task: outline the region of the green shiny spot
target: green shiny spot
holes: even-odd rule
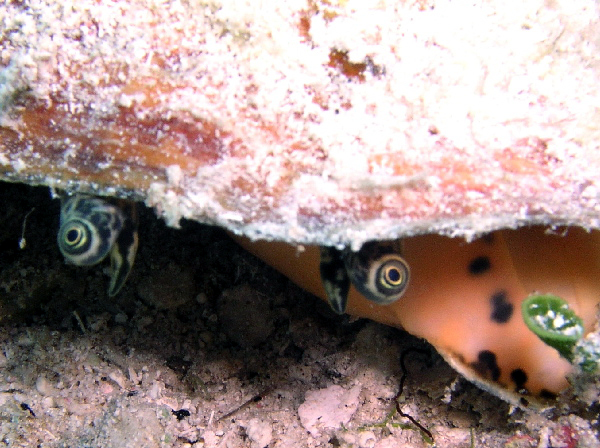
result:
[[[525,322],[529,329],[533,332],[544,342],[548,345],[554,348],[565,358],[571,362],[573,361],[573,350],[576,343],[582,338],[584,330],[582,321],[569,306],[567,302],[558,296],[550,295],[532,295],[522,303],[522,315]]]

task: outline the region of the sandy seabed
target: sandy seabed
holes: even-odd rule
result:
[[[428,345],[399,330],[366,321],[333,316],[326,306],[237,246],[221,229],[184,221],[179,229],[168,228],[147,209],[140,207],[140,247],[134,268],[124,289],[114,298],[107,298],[107,264],[84,269],[65,264],[56,245],[60,201],[51,199],[47,189],[0,183],[0,437],[0,447],[247,447],[256,448],[297,447],[599,447],[597,388],[576,399],[568,392],[557,407],[540,415],[516,409],[461,379]],[[402,373],[399,359],[406,350],[406,384],[399,399],[401,410],[414,418],[433,435],[433,442],[416,425],[393,412]],[[18,245],[24,235],[24,249]]]

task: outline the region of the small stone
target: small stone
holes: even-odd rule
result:
[[[41,404],[44,410],[45,409],[50,409],[56,407],[56,403],[54,398],[52,397],[45,397],[41,400]]]
[[[191,269],[182,269],[175,265],[169,265],[163,270],[158,270],[150,275],[147,280],[138,284],[137,291],[141,299],[146,303],[160,309],[172,309],[192,301],[195,296],[196,282],[194,274]]]
[[[274,330],[274,314],[271,309],[267,298],[254,289],[247,285],[241,285],[224,291],[218,299],[217,310],[222,329],[228,338],[244,348],[254,347],[266,341]]]
[[[34,342],[32,338],[26,333],[21,333],[23,334],[20,334],[16,341],[15,341],[18,346],[23,346],[21,347],[29,346],[33,345]]]
[[[101,393],[105,395],[107,395],[112,394],[112,393],[114,390],[114,388],[109,384],[105,382],[102,382],[100,388]]]
[[[272,437],[272,428],[271,423],[257,418],[253,418],[245,424],[240,425],[246,429],[246,432],[252,444],[252,448],[263,448],[267,446],[271,443]]]
[[[204,446],[209,447],[213,447],[214,445],[215,447],[218,442],[217,436],[216,436],[215,432],[210,430],[207,430],[202,433],[201,437],[204,442]]]
[[[44,376],[40,376],[36,381],[36,388],[39,393],[45,396],[52,396],[56,393],[56,389],[54,387]]]
[[[126,323],[128,320],[128,318],[126,314],[124,313],[119,313],[115,315],[114,319],[116,324],[122,325]]]
[[[108,323],[110,319],[110,315],[108,312],[90,316],[86,319],[89,329],[94,332],[97,332],[105,330],[108,328]]]
[[[152,399],[154,400],[158,399],[161,395],[161,388],[159,383],[158,382],[154,382],[148,392],[148,396]]]
[[[336,429],[348,423],[358,408],[361,386],[357,385],[347,390],[337,385],[333,385],[324,389],[316,390],[310,390],[305,393],[305,402],[299,406],[298,413],[301,423],[313,436],[318,437],[322,428],[329,428]]]
[[[122,372],[118,370],[113,370],[115,371],[110,372],[108,376],[111,380],[112,380],[122,389],[124,389],[126,384],[126,379]]]
[[[377,443],[377,439],[375,435],[372,431],[364,431],[359,433],[358,439],[358,443],[360,448],[374,448],[376,441]]]
[[[138,375],[135,370],[131,366],[130,368],[129,366],[128,371],[129,380],[135,385],[139,384],[141,380],[141,375]]]
[[[213,343],[214,339],[213,333],[209,331],[204,331],[199,334],[200,339],[207,345],[209,346]]]
[[[198,294],[195,299],[197,303],[202,305],[207,303],[208,301],[208,296],[203,292],[202,292]]]
[[[137,323],[137,330],[140,332],[144,332],[145,328],[154,322],[153,318],[149,316],[144,316],[139,319]]]

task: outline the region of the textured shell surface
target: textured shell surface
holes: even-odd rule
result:
[[[148,0],[41,2],[4,2],[0,7],[3,32],[0,53],[0,179],[46,185],[63,190],[143,200],[175,227],[182,217],[217,224],[249,237],[359,249],[364,242],[424,233],[460,234],[470,239],[490,230],[536,223],[573,224],[589,228],[600,227],[598,215],[600,156],[597,111],[600,68],[597,46],[600,24],[597,1],[589,0],[542,4],[535,0],[462,5],[452,1],[386,2],[343,1],[279,2],[228,1],[177,3]]]

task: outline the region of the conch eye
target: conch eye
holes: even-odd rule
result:
[[[81,266],[87,266],[99,263],[110,253],[111,257],[111,280],[109,286],[108,293],[111,297],[117,294],[125,283],[134,262],[138,244],[137,225],[137,217],[135,204],[125,201],[109,201],[83,195],[76,195],[63,201],[61,206],[60,227],[57,238],[60,251],[68,262]]]
[[[112,248],[123,225],[123,217],[119,208],[102,200],[85,196],[74,196],[64,202],[61,209],[61,221],[57,239],[59,249],[67,261],[76,265],[95,265],[104,259]]]
[[[64,241],[68,246],[76,247],[85,244],[86,240],[85,231],[82,227],[76,226],[75,225],[67,230],[66,228],[66,232],[64,235]]]
[[[389,289],[397,289],[398,287],[402,287],[406,279],[407,270],[407,266],[400,261],[390,261],[380,268],[379,276],[379,280],[381,284],[385,287]]]
[[[377,303],[391,303],[399,299],[403,294],[407,287],[410,274],[409,266],[404,259],[398,255],[388,255],[383,259],[378,261],[371,269],[376,271],[368,277],[373,279],[372,289],[376,289]]]
[[[399,240],[391,242],[368,242],[357,252],[347,253],[345,261],[349,276],[356,289],[368,299],[380,305],[385,305],[393,303],[403,295],[409,283],[410,271],[408,264],[400,254],[401,249]]]

